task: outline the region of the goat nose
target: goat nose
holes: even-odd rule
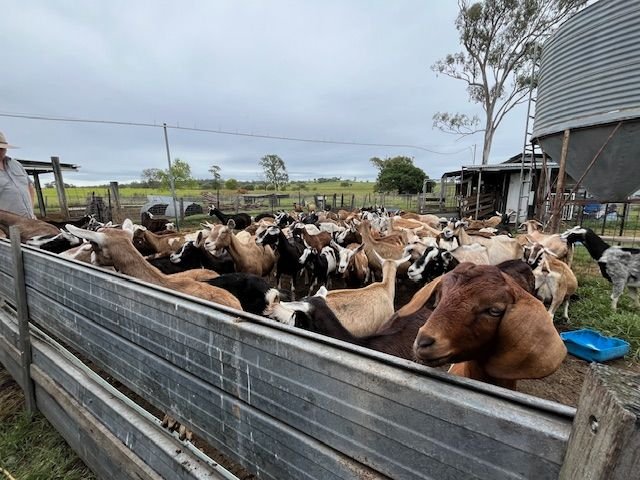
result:
[[[420,349],[427,348],[431,346],[435,343],[436,339],[433,337],[425,335],[424,335],[417,337],[415,343],[415,347],[416,349]]]

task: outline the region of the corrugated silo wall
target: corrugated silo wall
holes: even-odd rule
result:
[[[567,173],[576,180],[584,177],[582,185],[600,201],[623,201],[640,187],[640,71],[640,0],[600,0],[581,11],[561,26],[543,46],[533,136],[552,159],[559,161],[561,154],[563,131],[570,128],[570,136],[566,166]]]
[[[600,0],[575,16],[563,25],[545,44],[543,50],[535,118],[534,136],[538,137],[567,129],[614,121],[622,118],[640,117],[640,2],[627,0]]]

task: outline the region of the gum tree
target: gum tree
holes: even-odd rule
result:
[[[434,72],[465,82],[470,102],[480,104],[484,112],[483,118],[462,113],[437,112],[433,117],[434,126],[445,132],[463,136],[484,132],[482,164],[488,163],[494,134],[507,113],[517,105],[526,100],[530,86],[536,84],[536,78],[531,78],[532,66],[537,52],[544,39],[563,22],[585,5],[586,0],[487,0],[471,3],[467,0],[458,0],[459,12],[455,24],[459,34],[462,51],[448,55],[431,66]]]

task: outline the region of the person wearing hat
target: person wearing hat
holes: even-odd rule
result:
[[[8,211],[27,218],[35,218],[33,207],[35,198],[35,190],[32,182],[22,165],[16,160],[14,160],[6,155],[7,149],[13,148],[17,148],[7,143],[4,133],[0,132],[0,209]]]

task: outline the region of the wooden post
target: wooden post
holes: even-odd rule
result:
[[[69,212],[67,203],[66,194],[64,183],[60,166],[60,162],[58,156],[52,156],[51,159],[55,181],[58,198],[62,216],[66,220],[70,219]]]
[[[482,174],[482,170],[480,167],[479,172],[477,186],[476,199],[475,218],[477,221],[478,217],[479,209],[480,196],[481,186]]]
[[[184,215],[184,198],[182,197],[180,197],[179,202],[179,215],[180,223],[183,223],[184,221],[185,216]]]
[[[112,220],[115,222],[120,222],[123,220],[122,217],[121,206],[119,194],[118,182],[112,181],[110,184],[109,188],[112,210]],[[115,209],[115,216],[113,213]]]
[[[552,210],[551,233],[557,233],[560,225],[561,215],[561,211],[563,203],[563,199],[566,173],[565,171],[570,135],[570,130],[566,129],[564,132],[563,140],[559,164],[559,169],[557,182],[555,199]]]
[[[637,477],[640,467],[640,374],[613,368],[605,365],[593,363],[584,381],[577,411],[560,475],[560,480],[584,479],[595,480],[626,480]]]
[[[29,323],[29,318],[26,294],[23,259],[21,247],[21,239],[19,227],[14,225],[9,228],[12,249],[13,269],[13,273],[15,285],[17,317],[19,330],[19,344],[22,370],[26,409],[30,415],[37,411],[34,386],[30,373],[30,366],[32,362]]]
[[[38,201],[38,204],[41,217],[46,217],[46,206],[45,204],[38,172],[33,174],[34,178],[34,184]]]
[[[353,211],[355,207],[355,194],[352,194],[351,203],[350,211]]]

